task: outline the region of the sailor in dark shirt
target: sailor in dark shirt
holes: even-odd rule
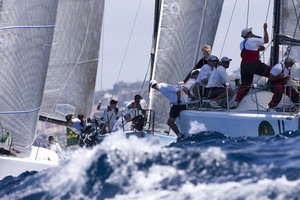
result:
[[[185,84],[189,79],[192,71],[196,69],[201,69],[203,65],[207,64],[207,59],[210,54],[211,56],[211,47],[209,45],[205,44],[204,46],[203,44],[202,50],[204,57],[199,60],[198,62],[190,72],[185,78],[184,80],[179,82],[180,85]]]

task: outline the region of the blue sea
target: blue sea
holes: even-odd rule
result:
[[[193,134],[189,137],[178,142],[165,146],[156,138],[138,138],[134,136],[127,138],[122,133],[107,138],[100,144],[91,149],[80,149],[76,151],[66,153],[66,158],[59,167],[39,172],[26,172],[17,177],[7,177],[0,181],[0,200],[26,199],[30,200],[39,199],[106,199],[129,200],[133,199],[150,200],[188,200],[233,199],[240,200],[244,199],[255,200],[278,199],[283,200],[300,198],[300,154],[299,150],[300,136],[300,131],[289,132],[271,137],[246,137],[232,138],[219,132],[204,132]]]

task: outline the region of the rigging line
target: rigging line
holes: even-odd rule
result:
[[[247,13],[246,27],[247,29],[248,27],[249,16],[250,4],[250,0],[248,0]]]
[[[266,16],[265,23],[267,22],[269,12],[271,0],[269,0],[269,2]]]
[[[232,20],[233,16],[236,6],[237,0],[236,0],[234,5],[230,19],[226,32],[224,40],[222,46],[221,51],[219,57],[220,58],[222,54],[225,44],[229,30]]]
[[[143,0],[140,0],[136,14],[134,19],[133,26],[132,26],[128,41],[126,47],[123,58],[122,59],[122,60],[119,70],[117,78],[116,83],[118,83],[120,75],[124,62],[126,56],[130,41],[131,41],[131,39],[134,28],[137,18],[140,8],[142,1]]]
[[[146,79],[150,70],[151,63],[151,59],[150,57],[148,67],[144,78],[143,83],[142,85],[139,93],[141,94],[142,91],[145,83],[146,81]]]
[[[78,64],[82,54],[87,40],[87,36],[89,32],[89,29],[93,12],[92,13],[94,6],[95,0],[94,0],[91,6],[91,11],[90,13],[88,22],[86,31],[84,40],[79,54],[75,64],[72,69],[65,82],[62,87],[61,91],[58,96],[50,111],[50,113],[52,113],[54,109],[56,104],[57,104],[60,97],[61,97],[64,90],[74,71]],[[47,120],[48,122],[48,116],[44,122],[42,127],[43,127],[39,133],[45,128],[46,124]]]

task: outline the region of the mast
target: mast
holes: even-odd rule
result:
[[[154,60],[156,48],[157,37],[158,31],[159,22],[160,14],[161,0],[156,0],[155,2],[154,19],[153,36],[152,42],[151,55],[151,64],[150,77],[150,81],[152,78],[152,73],[154,64]]]
[[[274,0],[274,14],[273,31],[273,45],[271,53],[271,66],[273,66],[277,63],[279,62],[279,39],[280,21],[280,8],[281,0]]]

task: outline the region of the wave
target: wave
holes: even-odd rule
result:
[[[17,177],[7,177],[0,182],[0,193],[1,199],[247,199],[297,199],[300,195],[299,154],[297,149],[300,138],[299,132],[295,131],[272,137],[261,137],[251,138],[247,137],[231,138],[221,133],[205,132],[196,133],[181,141],[165,146],[156,138],[138,138],[134,136],[127,138],[121,133],[105,138],[102,143],[91,149],[82,149],[72,152],[66,152],[66,158],[59,167],[39,172],[26,172]]]

